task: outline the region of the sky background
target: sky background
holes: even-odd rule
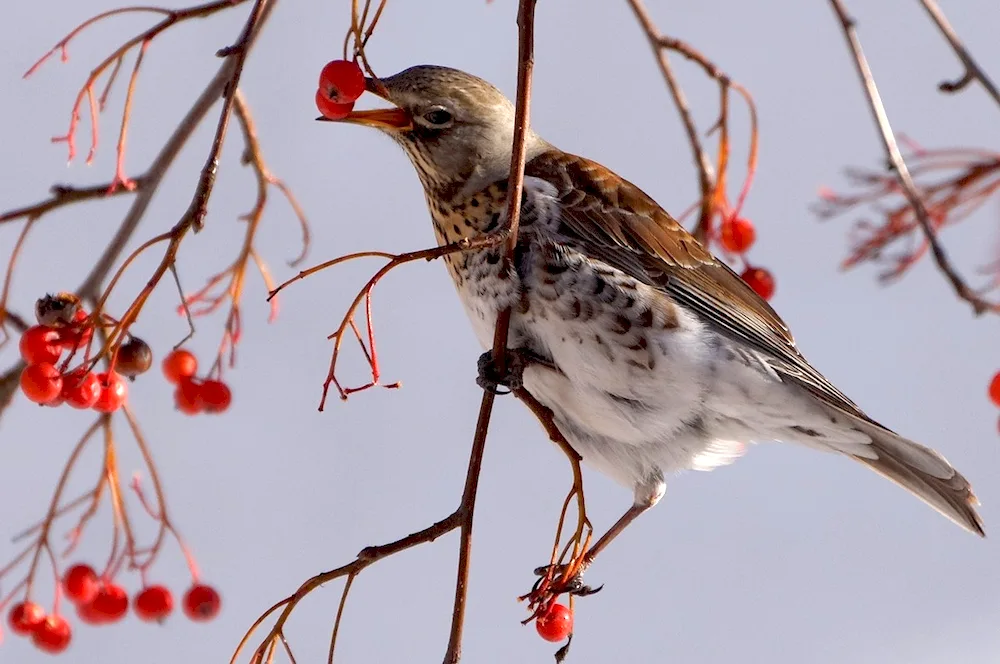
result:
[[[368,392],[316,412],[333,331],[350,299],[378,265],[370,261],[328,270],[286,291],[278,322],[267,326],[263,287],[255,275],[249,279],[232,409],[224,416],[188,418],[173,411],[170,388],[156,371],[133,384],[131,397],[166,485],[172,517],[191,544],[207,580],[223,592],[224,612],[212,623],[195,625],[176,615],[163,628],[130,619],[111,628],[78,627],[64,662],[224,662],[257,614],[315,573],[346,563],[364,546],[396,539],[450,513],[459,499],[480,396],[473,379],[479,350],[442,264],[412,264],[387,277],[374,298],[380,357],[386,381],[403,380],[403,390]],[[605,591],[578,603],[572,662],[642,661],[867,664],[996,663],[1000,644],[1000,539],[973,538],[888,482],[845,459],[787,445],[762,445],[731,467],[676,477],[662,502],[602,555],[587,577]],[[827,2],[786,0],[762,3],[649,2],[662,31],[692,43],[753,92],[760,112],[762,145],[756,184],[744,210],[760,232],[750,258],[777,275],[776,306],[812,362],[875,418],[946,455],[974,483],[990,533],[1000,524],[997,413],[984,396],[999,363],[996,319],[975,320],[928,262],[921,263],[896,286],[879,287],[871,267],[840,273],[851,217],[822,223],[808,210],[822,184],[842,188],[845,165],[877,166],[883,157],[840,31]],[[313,223],[312,264],[353,250],[418,250],[434,242],[422,193],[408,160],[389,140],[363,128],[316,123],[313,96],[320,66],[338,55],[350,14],[347,0],[279,4],[248,63],[243,81],[269,166],[292,186]],[[624,2],[539,2],[533,125],[548,141],[608,165],[678,214],[698,196],[689,149],[644,38]],[[520,403],[503,397],[498,402],[481,475],[464,662],[550,662],[555,648],[519,622],[533,567],[546,562],[555,521],[570,480],[566,463]],[[20,74],[76,22],[117,5],[109,0],[9,3],[0,26],[0,209],[35,202],[53,182],[94,183],[110,180],[124,88],[119,86],[103,122],[95,165],[65,167],[66,149],[48,139],[64,132],[75,90],[111,47],[151,22],[126,16],[97,26],[71,45],[69,64],[52,61],[26,83]],[[929,147],[1000,146],[1000,110],[975,86],[957,96],[941,96],[936,83],[962,71],[916,1],[849,2],[894,126]],[[355,582],[337,652],[341,662],[439,662],[447,641],[458,539],[451,535],[371,567]],[[390,2],[367,53],[383,76],[420,62],[452,65],[482,76],[514,96],[516,63],[515,1]],[[149,47],[136,93],[126,167],[139,174],[217,67],[213,52],[233,41],[247,13],[245,8],[177,27]],[[5,539],[42,516],[62,464],[91,415],[70,410],[40,411],[21,399],[0,419],[0,560],[16,551]],[[12,309],[24,313],[42,293],[74,288],[121,220],[127,199],[81,205],[45,217],[32,235],[13,284]],[[184,242],[178,264],[184,285],[193,291],[234,257],[255,189],[252,172],[239,166],[240,139],[233,127],[204,232]],[[214,109],[170,172],[132,245],[170,228],[187,206],[218,116]],[[300,662],[324,661],[340,585],[332,584],[303,601],[286,630]],[[941,3],[959,33],[984,66],[1000,63],[1000,6],[986,0]],[[965,273],[998,257],[997,201],[945,237]],[[300,233],[289,208],[275,195],[257,244],[279,280],[289,276]],[[186,334],[173,287],[165,280],[133,329],[161,355]],[[602,531],[629,505],[632,492],[590,472],[586,479],[591,520]],[[702,130],[715,121],[716,86],[674,57]],[[111,312],[121,313],[160,260],[155,249],[139,259],[111,300]],[[181,594],[188,583],[178,551],[169,547],[150,577]],[[72,560],[104,561],[110,536],[104,511]],[[200,321],[191,346],[207,362],[220,339],[222,315]],[[48,661],[23,640],[8,637],[0,648],[0,663]],[[84,458],[70,494],[93,483],[100,457]],[[342,369],[353,383],[365,380],[364,363],[349,346]],[[124,474],[141,463],[119,422]],[[6,257],[20,226],[0,226],[0,247]],[[743,108],[733,102],[735,137],[746,137]],[[153,527],[132,510],[146,537]],[[0,360],[15,360],[9,344]]]

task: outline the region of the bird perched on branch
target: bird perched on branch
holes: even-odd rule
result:
[[[519,234],[513,260],[508,265],[502,246],[452,254],[444,258],[480,343],[490,349],[498,311],[512,307],[509,347],[517,360],[518,375],[492,376],[494,383],[522,386],[552,411],[555,423],[584,462],[634,490],[634,504],[592,549],[593,555],[664,494],[666,476],[684,469],[708,470],[735,461],[750,441],[789,441],[848,456],[902,486],[960,526],[982,536],[984,532],[970,483],[937,452],[904,438],[873,420],[805,360],[783,320],[733,271],[714,256],[643,191],[598,163],[559,150],[529,129]],[[503,229],[515,120],[513,104],[490,83],[461,71],[437,66],[416,66],[387,78],[368,81],[367,89],[392,103],[392,108],[351,112],[343,121],[375,127],[403,147],[423,184],[437,240],[443,245]],[[481,363],[481,377],[491,380],[491,357],[488,352]]]

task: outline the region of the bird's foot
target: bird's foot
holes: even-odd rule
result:
[[[529,592],[518,599],[522,601],[528,601],[529,609],[536,610],[525,622],[529,621],[536,616],[537,610],[547,606],[559,595],[566,594],[581,597],[592,595],[602,590],[603,584],[595,588],[584,584],[583,579],[584,569],[578,565],[576,572],[569,572],[567,565],[558,564],[540,566],[533,571],[538,578]]]
[[[523,387],[523,375],[525,368],[530,361],[527,354],[517,349],[507,349],[504,354],[503,366],[500,366],[491,350],[487,351],[481,355],[478,361],[478,374],[476,382],[483,389],[499,395],[508,394]],[[507,391],[499,391],[502,386]]]

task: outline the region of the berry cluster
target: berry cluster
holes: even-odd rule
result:
[[[162,363],[162,371],[167,380],[177,386],[174,395],[175,407],[183,413],[190,415],[201,413],[221,413],[228,409],[231,402],[231,391],[227,384],[220,380],[208,379],[199,379],[195,377],[198,366],[197,358],[189,351],[182,349],[176,349],[165,357]]]
[[[356,62],[344,60],[335,60],[326,64],[321,71],[319,79],[319,86],[315,97],[317,108],[324,117],[331,120],[339,120],[345,118],[353,109],[355,101],[366,91],[366,82],[363,72]]]
[[[749,264],[746,260],[745,255],[756,241],[756,231],[754,225],[749,219],[731,214],[727,214],[723,219],[719,228],[718,234],[714,239],[726,252],[741,256],[745,262],[745,267],[740,276],[756,293],[766,300],[770,300],[775,291],[775,281],[771,273],[766,269]]]
[[[110,580],[102,580],[91,566],[79,563],[70,567],[63,576],[61,587],[66,596],[76,607],[77,615],[83,623],[94,626],[112,624],[122,620],[126,615],[130,604],[128,595],[123,587]],[[48,615],[40,604],[25,600],[12,606],[8,614],[8,622],[13,633],[22,636],[30,636],[35,646],[46,652],[58,653],[68,649],[72,636],[72,630],[68,621],[56,611]],[[151,585],[143,588],[132,600],[134,611],[141,620],[149,622],[162,622],[173,612],[174,602],[171,591],[163,585]],[[219,613],[221,606],[220,596],[212,586],[196,583],[186,591],[182,601],[183,610],[189,619],[200,622],[210,620]]]
[[[67,372],[67,366],[78,349],[90,342],[94,328],[87,313],[72,296],[61,294],[42,298],[36,307],[38,324],[25,330],[19,341],[20,354],[26,364],[20,376],[20,390],[30,400],[38,404],[55,407],[65,403],[76,409],[91,409],[109,414],[124,405],[128,391],[125,376],[132,378],[149,369],[153,356],[148,345],[137,337],[132,337],[118,348],[114,365],[117,370],[95,373],[84,365]],[[64,352],[69,354],[59,367]]]

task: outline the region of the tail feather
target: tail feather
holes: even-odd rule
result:
[[[958,525],[975,534],[985,537],[984,525],[975,508],[979,503],[968,480],[953,467],[942,455],[931,449],[908,440],[876,424],[847,415],[855,428],[862,431],[872,439],[869,448],[875,454],[851,455],[856,460],[909,491]]]

